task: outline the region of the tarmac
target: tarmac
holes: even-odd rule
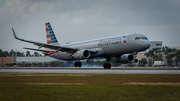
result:
[[[180,74],[180,69],[178,68],[134,68],[136,67],[128,68],[119,68],[105,69],[98,67],[100,68],[95,68],[91,67],[85,68],[62,67],[15,67],[11,68],[5,67],[1,67],[0,69],[0,73],[66,73],[83,74]]]

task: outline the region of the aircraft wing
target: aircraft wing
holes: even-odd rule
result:
[[[80,50],[82,49],[72,48],[74,47],[69,47],[57,45],[52,45],[44,43],[32,41],[27,40],[23,39],[17,37],[13,28],[12,29],[13,33],[15,38],[18,40],[26,42],[31,43],[35,45],[39,46],[39,48],[43,47],[53,49],[57,51],[68,52],[69,53],[73,53],[79,50]]]
[[[26,48],[25,46],[23,49],[33,50],[37,51],[46,52],[50,52],[52,50],[43,50],[31,48]]]

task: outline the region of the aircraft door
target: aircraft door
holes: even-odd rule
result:
[[[131,36],[127,36],[126,38],[128,46],[131,42]]]

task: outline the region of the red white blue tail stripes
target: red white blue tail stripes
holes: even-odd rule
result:
[[[59,44],[54,33],[52,28],[49,22],[47,23],[45,23],[46,29],[46,30],[47,44],[51,44],[56,45],[54,44]]]

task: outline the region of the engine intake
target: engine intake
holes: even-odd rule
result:
[[[72,55],[72,58],[77,59],[86,59],[90,57],[90,52],[87,50],[80,50],[76,52]]]
[[[116,62],[121,63],[130,63],[134,62],[134,56],[129,54],[125,54],[121,56],[117,58],[116,57]]]

